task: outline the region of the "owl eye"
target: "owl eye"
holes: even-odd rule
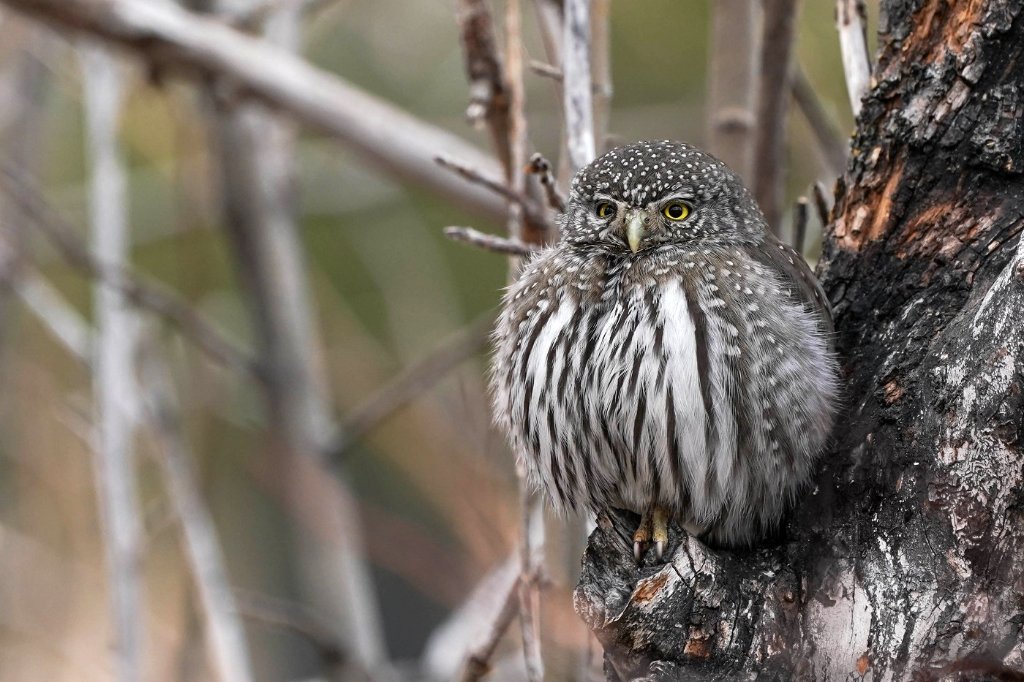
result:
[[[675,221],[680,221],[684,220],[690,215],[690,207],[684,203],[677,201],[670,203],[663,208],[663,215],[670,220]]]
[[[595,208],[595,213],[597,217],[604,219],[610,218],[614,216],[616,212],[616,208],[614,204],[610,202],[599,202]]]

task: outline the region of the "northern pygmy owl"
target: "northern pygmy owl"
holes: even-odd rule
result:
[[[561,223],[561,241],[533,256],[507,291],[496,329],[492,377],[495,415],[533,484],[544,489],[557,511],[623,508],[643,515],[633,541],[637,558],[652,539],[660,559],[667,541],[667,522],[674,519],[691,533],[719,544],[750,545],[770,533],[809,476],[832,426],[837,404],[838,368],[831,343],[832,323],[827,299],[802,256],[771,234],[758,207],[738,177],[720,161],[686,143],[639,142],[611,150],[577,173]]]

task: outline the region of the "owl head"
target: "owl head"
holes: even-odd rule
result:
[[[760,241],[766,227],[763,215],[737,175],[716,158],[686,143],[669,141],[643,141],[610,150],[577,173],[571,185],[569,201],[563,218],[562,237],[564,242],[575,245],[592,245],[615,251],[638,253],[669,243],[735,243]]]

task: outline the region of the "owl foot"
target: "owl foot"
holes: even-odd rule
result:
[[[638,563],[649,545],[653,541],[658,561],[663,560],[665,551],[668,541],[668,522],[669,514],[665,509],[656,506],[643,513],[639,526],[634,534],[633,550],[635,559]]]
[[[633,546],[634,559],[639,562],[646,549],[646,548],[652,537],[652,513],[650,509],[643,513],[640,523],[633,536],[634,541]]]

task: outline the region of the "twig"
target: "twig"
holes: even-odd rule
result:
[[[812,187],[812,191],[817,214],[823,228],[829,225],[830,218],[830,210],[829,201],[827,197],[827,190],[821,182],[815,182]]]
[[[441,624],[434,630],[427,642],[422,659],[422,670],[433,679],[449,679],[475,680],[486,674],[498,645],[514,619],[518,609],[519,558],[517,549],[498,566],[490,571],[477,583],[469,597]]]
[[[461,678],[462,682],[477,682],[485,677],[491,670],[491,661],[499,643],[515,618],[519,611],[519,601],[522,582],[521,576],[517,576],[506,593],[501,603],[501,607],[488,627],[488,635],[484,641],[470,652],[466,659]]]
[[[92,364],[92,353],[93,333],[87,321],[67,302],[56,288],[42,277],[40,273],[27,264],[23,264],[13,285],[15,292],[23,303],[50,332],[74,357],[88,366]]]
[[[134,436],[136,388],[131,369],[137,326],[121,292],[96,281],[94,291],[98,327],[93,388],[97,426],[94,441],[96,479],[109,575],[109,586],[117,653],[115,667],[119,681],[133,682],[142,678],[145,631],[143,584],[140,567],[142,537],[135,466]],[[90,219],[97,262],[116,268],[126,259],[129,247],[124,168],[117,142],[118,120],[124,90],[118,62],[101,48],[87,45],[81,49],[90,173]]]
[[[508,78],[511,98],[510,109],[509,147],[513,172],[509,179],[510,188],[521,193],[526,178],[522,169],[525,164],[527,139],[523,77],[523,49],[521,27],[521,9],[519,0],[508,0],[506,7],[506,46],[509,61]],[[525,521],[522,527],[524,551],[520,566],[519,610],[527,677],[528,682],[542,682],[544,673],[544,663],[542,658],[538,611],[539,605],[536,592],[528,579],[535,564],[541,560],[534,556],[533,528]],[[543,243],[544,235],[532,234],[525,230],[518,205],[509,204],[508,233],[511,238],[525,242],[539,244]],[[519,485],[523,495],[529,495],[529,489],[520,475]],[[514,275],[519,263],[514,260],[510,264],[510,276]],[[589,97],[589,71],[585,81]]]
[[[517,193],[504,182],[485,175],[475,168],[450,157],[440,155],[435,157],[435,162],[444,169],[449,170],[471,183],[477,184],[503,197],[507,200],[524,206],[532,202],[521,193]],[[531,207],[527,210],[538,211],[537,207]]]
[[[590,53],[590,6],[588,0],[565,0],[565,18],[563,36],[563,55],[565,127],[566,141],[570,166],[573,172],[588,164],[595,157],[595,151]]]
[[[563,74],[560,68],[543,61],[530,59],[529,67],[535,74],[555,81],[561,83],[563,79]]]
[[[793,212],[793,217],[792,246],[798,253],[803,254],[805,245],[805,241],[808,218],[808,201],[806,197],[799,197],[794,205]]]
[[[866,38],[866,12],[864,0],[836,0],[836,18],[843,66],[851,108],[855,118],[859,116],[862,98],[867,90],[870,79],[871,61]]]
[[[156,343],[151,341],[141,354],[142,393],[160,454],[159,461],[166,481],[168,493],[183,533],[185,551],[198,594],[206,625],[204,629],[211,658],[220,679],[226,682],[245,682],[253,679],[247,643],[227,574],[224,557],[210,513],[203,501],[192,467],[192,457],[187,445],[167,370],[157,353]]]
[[[831,177],[838,177],[844,173],[846,166],[848,144],[845,137],[823,107],[820,99],[808,79],[804,70],[798,65],[793,69],[791,86],[795,102],[809,125],[817,143],[818,149],[827,171]]]
[[[507,184],[499,181],[492,177],[488,177],[475,168],[459,161],[445,156],[436,156],[433,161],[440,167],[451,171],[467,181],[485,187],[497,195],[504,197],[506,201],[518,204],[530,233],[537,236],[543,242],[542,235],[546,236],[551,229],[547,216],[535,200],[523,194],[524,186],[517,191]]]
[[[540,248],[537,246],[516,240],[485,233],[479,231],[469,227],[450,226],[443,229],[445,237],[486,250],[512,256],[528,256]]]
[[[401,372],[349,413],[339,429],[339,435],[330,451],[329,459],[336,461],[342,458],[350,446],[385,418],[413,400],[462,363],[477,353],[485,346],[494,316],[488,313],[456,333],[423,358]]]
[[[178,8],[174,3],[133,0],[1,0],[5,4],[57,28],[87,34],[125,47],[146,61],[155,72],[179,74],[199,82],[218,82],[239,98],[255,98],[287,112],[305,124],[338,138],[382,170],[497,220],[505,215],[505,204],[489,192],[437,171],[432,158],[442,151],[463,160],[489,174],[501,173],[497,161],[457,136],[417,118],[282,49],[246,35],[221,23]]]
[[[716,0],[712,5],[712,24],[708,73],[707,131],[710,151],[721,159],[747,182],[753,183],[753,152],[755,144],[755,124],[759,77],[758,65],[761,57],[759,49],[761,37],[756,30],[760,23],[761,2],[757,0]]]
[[[562,83],[564,76],[561,69],[546,62],[534,59],[531,59],[528,64],[529,69],[536,75],[553,80],[558,83]],[[596,98],[599,94],[603,94],[607,96],[611,94],[610,85],[602,85],[595,81],[591,85],[592,89],[592,93]]]
[[[349,659],[348,654],[329,626],[320,618],[300,604],[264,595],[239,590],[234,593],[240,614],[246,618],[272,626],[289,630],[300,636],[310,643],[327,666],[336,667],[346,664]]]
[[[753,192],[773,232],[778,235],[781,227],[783,183],[785,128],[790,76],[790,60],[794,39],[794,29],[798,0],[764,0],[764,24],[761,55],[761,66],[757,115],[758,128],[755,142]]]
[[[534,0],[533,4],[540,30],[541,37],[549,63],[559,72],[559,81],[561,81],[561,70],[557,65],[562,64],[563,34],[563,25],[564,21],[562,0]]]
[[[259,368],[245,352],[228,340],[186,302],[146,280],[122,264],[102,261],[91,254],[87,246],[76,236],[74,228],[48,204],[36,185],[9,164],[4,164],[0,172],[0,188],[8,198],[50,241],[68,263],[85,274],[96,279],[134,305],[159,315],[174,324],[178,330],[216,361],[257,378],[262,378]]]
[[[561,213],[565,210],[565,205],[566,201],[564,197],[558,190],[552,171],[551,164],[544,156],[539,153],[535,153],[530,159],[529,168],[530,172],[538,176],[541,184],[544,190],[549,207]]]
[[[542,659],[539,620],[539,581],[538,577],[543,569],[544,553],[544,504],[542,496],[531,492],[528,486],[520,484],[520,498],[522,518],[522,535],[520,543],[520,578],[518,584],[519,612],[528,682],[541,682],[544,678],[544,663]],[[524,480],[520,472],[520,482]]]

